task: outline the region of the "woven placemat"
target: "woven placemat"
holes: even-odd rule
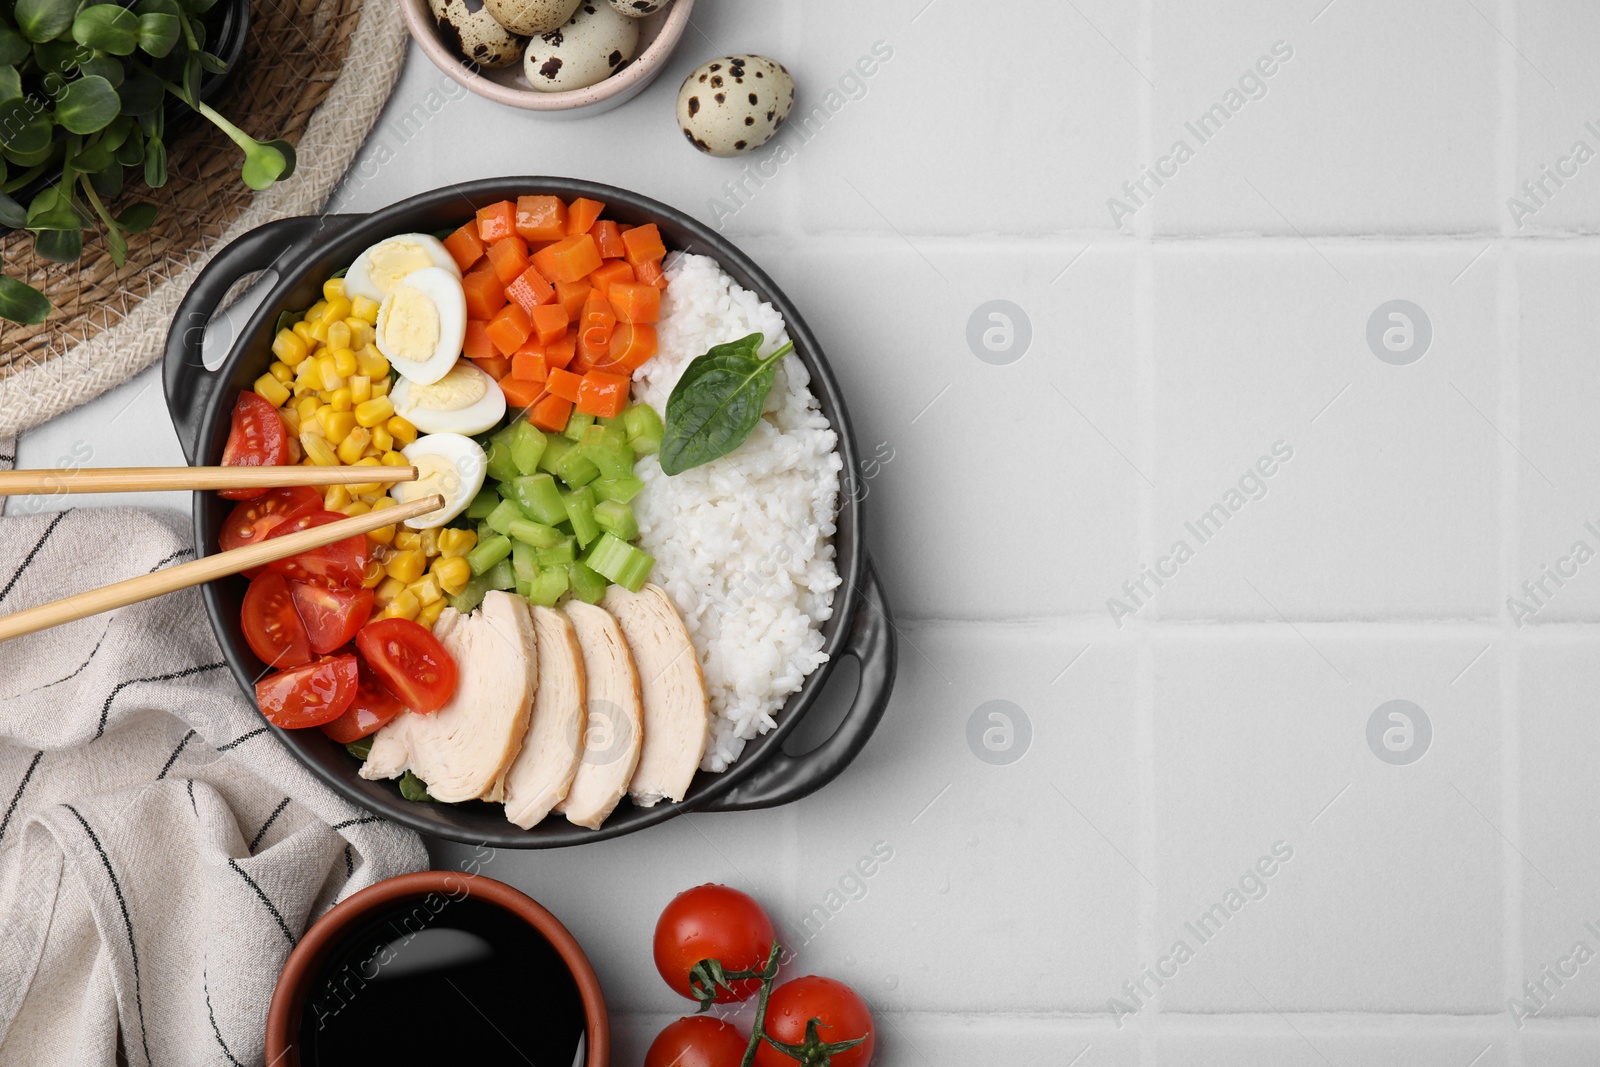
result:
[[[151,364],[160,353],[171,318],[187,288],[215,251],[245,231],[277,218],[319,212],[376,121],[397,77],[407,47],[403,21],[397,0],[252,0],[249,36],[242,68],[213,103],[216,108],[258,139],[281,137],[297,144],[298,168],[292,178],[256,195],[238,179],[242,155],[211,123],[196,119],[169,146],[169,182],[162,190],[131,189],[122,200],[149,199],[160,205],[160,218],[143,234],[131,237],[127,264],[116,270],[100,238],[90,241],[80,262],[69,265],[48,263],[32,255],[29,235],[15,232],[0,240],[4,269],[46,292],[57,310],[40,326],[0,325],[0,438],[11,436],[88,401]]]

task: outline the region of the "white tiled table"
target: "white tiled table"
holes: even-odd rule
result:
[[[528,891],[566,920],[593,956],[615,1008],[624,1064],[683,1006],[655,977],[647,948],[655,914],[679,888],[713,879],[754,890],[791,929],[814,915],[798,966],[852,981],[880,1012],[883,1064],[1576,1065],[1600,1061],[1600,960],[1557,984],[1545,975],[1581,942],[1600,952],[1600,862],[1592,857],[1600,738],[1600,562],[1586,562],[1520,627],[1508,600],[1599,528],[1600,161],[1589,161],[1518,213],[1506,201],[1600,129],[1599,9],[1585,0],[1185,0],[702,1],[692,37],[662,80],[630,107],[598,120],[552,124],[461,95],[417,54],[338,207],[362,211],[449,182],[502,173],[560,173],[626,184],[724,225],[807,311],[846,389],[863,451],[893,456],[869,482],[869,539],[899,619],[902,675],[879,735],[842,779],[811,799],[773,812],[685,817],[645,834],[573,851],[498,855],[487,871]],[[783,137],[791,152],[735,204],[723,188],[742,168],[688,151],[670,118],[676,83],[700,60],[725,51],[763,51],[792,67],[807,108],[838,86],[837,113]],[[154,372],[24,438],[20,463],[38,467],[87,449],[97,462],[180,462]],[[1433,337],[1420,362],[1392,366],[1368,348],[1368,316],[1394,298],[1422,307]],[[969,716],[990,700],[1013,701],[1032,724],[1026,757],[1002,766],[978,759],[967,743]],[[1380,760],[1367,741],[1368,717],[1395,698],[1423,708],[1433,733],[1424,758],[1403,766]],[[1009,366],[981,362],[967,343],[968,316],[995,298],[1024,309],[1032,346]],[[1140,205],[1120,191],[1182,138],[1193,153]],[[824,906],[854,863],[877,845],[894,856],[834,914]],[[1182,539],[1192,551],[1162,587],[1123,593]],[[1204,144],[1185,127],[1262,69]],[[1204,943],[1189,927],[1245,879],[1235,912]],[[1235,490],[1239,507],[1204,544],[1186,527]],[[1507,1004],[1532,979],[1554,993],[1536,1017],[1518,1020]],[[893,54],[859,83],[850,74],[879,41]],[[1277,447],[1292,454],[1259,481],[1248,475]],[[438,842],[436,864],[459,864],[466,850]]]

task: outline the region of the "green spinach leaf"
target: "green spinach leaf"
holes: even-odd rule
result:
[[[730,453],[746,440],[760,418],[764,402],[773,385],[776,364],[795,347],[791,341],[763,360],[758,354],[765,335],[757,332],[737,341],[719,345],[691,362],[672,392],[667,405],[660,455],[662,470],[672,476]]]

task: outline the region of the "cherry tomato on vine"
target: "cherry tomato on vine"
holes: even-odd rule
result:
[[[644,1067],[739,1067],[749,1043],[747,1036],[731,1023],[708,1015],[698,1015],[680,1018],[663,1029],[651,1045],[644,1062]]]
[[[830,978],[807,976],[781,984],[770,995],[765,1021],[765,1034],[785,1045],[799,1046],[806,1045],[808,1021],[817,1020],[816,1036],[820,1044],[832,1045],[864,1037],[864,1042],[851,1048],[829,1053],[825,1061],[832,1067],[866,1067],[871,1062],[875,1043],[875,1029],[870,1009],[864,1000],[847,984]],[[755,1058],[756,1067],[796,1067],[797,1059],[762,1041]],[[798,1062],[810,1063],[809,1057]]]
[[[773,924],[757,900],[738,890],[718,884],[708,884],[683,891],[668,904],[658,921],[654,936],[654,959],[661,976],[680,995],[695,1000],[690,984],[690,973],[701,960],[717,959],[725,971],[761,970],[767,961],[776,937]],[[761,983],[757,978],[733,982],[733,989],[719,988],[715,1000],[721,1003],[747,999],[759,991]]]

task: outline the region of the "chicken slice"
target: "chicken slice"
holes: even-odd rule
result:
[[[533,612],[540,682],[533,708],[532,721],[518,756],[506,772],[496,792],[505,805],[508,820],[526,830],[538,824],[569,791],[583,753],[587,685],[582,651],[572,624],[566,616],[554,609],[535,605]]]
[[[564,606],[582,651],[587,684],[587,717],[584,752],[567,796],[556,807],[574,824],[597,830],[623,796],[637,766],[642,745],[642,712],[639,677],[628,645],[615,618],[602,608],[574,600]]]
[[[664,798],[681,802],[704,754],[709,730],[709,705],[699,659],[683,621],[666,592],[656,585],[644,585],[637,594],[612,584],[601,603],[616,618],[633,655],[641,683],[643,715],[643,743],[639,762],[628,789],[635,804],[649,808]]]
[[[433,798],[443,802],[460,802],[479,798],[491,790],[518,753],[528,727],[538,680],[535,630],[527,601],[504,592],[490,591],[478,611],[464,616],[451,609],[444,610],[432,632],[456,661],[459,681],[453,698],[437,712],[424,715],[406,710],[375,734],[371,750],[359,773],[366,779],[396,778],[409,770],[426,783]]]

